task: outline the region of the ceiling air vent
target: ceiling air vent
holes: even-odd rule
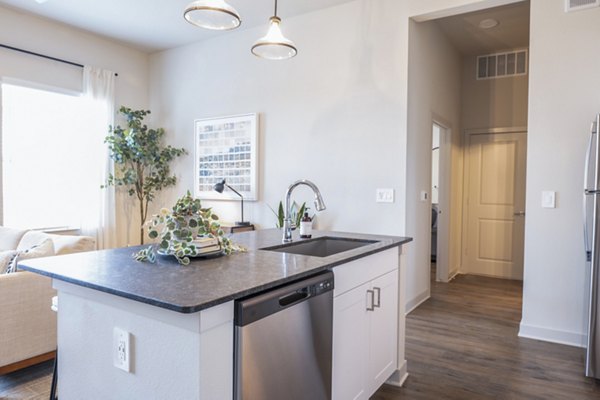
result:
[[[591,8],[600,6],[600,0],[565,0],[565,11],[568,12],[577,11]]]
[[[478,56],[477,59],[477,66],[476,77],[478,80],[489,79],[494,79],[514,76],[525,75],[527,74],[527,50],[515,50],[517,51]]]

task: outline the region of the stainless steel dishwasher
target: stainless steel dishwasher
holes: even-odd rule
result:
[[[332,322],[334,277],[331,271],[301,281],[268,291],[253,297],[238,301],[235,305],[235,400],[307,400],[331,400],[332,359]]]

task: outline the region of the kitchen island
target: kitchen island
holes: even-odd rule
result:
[[[367,296],[357,292],[359,297],[351,295],[366,284],[385,275],[394,278],[393,336],[395,341],[392,366],[386,364],[384,380],[390,378],[392,383],[400,386],[406,375],[406,364],[404,358],[404,289],[403,268],[399,268],[399,257],[402,247],[410,238],[316,231],[312,240],[322,237],[344,238],[371,242],[360,247],[324,257],[293,254],[262,249],[280,244],[282,231],[274,229],[234,234],[232,240],[246,248],[246,252],[213,259],[197,259],[187,266],[181,266],[171,257],[159,257],[156,264],[136,262],[131,255],[140,248],[126,248],[23,261],[20,268],[51,277],[59,297],[58,331],[59,391],[61,400],[105,398],[118,399],[231,399],[233,395],[233,339],[234,301],[331,269],[335,276],[334,307],[333,398],[345,398],[346,387],[340,387],[342,381],[351,386],[356,383],[343,378],[345,373],[354,374],[357,370],[336,371],[336,357],[347,361],[347,352],[342,351],[346,335],[342,325],[336,326],[336,312],[351,310],[352,298],[368,301]],[[127,366],[122,370],[115,367],[115,327],[129,335]],[[355,389],[368,398],[375,384],[366,381]]]

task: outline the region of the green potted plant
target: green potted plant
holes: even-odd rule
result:
[[[143,119],[151,112],[147,110],[135,110],[122,106],[119,111],[127,119],[127,127],[123,128],[118,125],[109,129],[110,134],[104,139],[109,148],[111,158],[115,164],[115,174],[110,174],[104,187],[113,186],[125,188],[130,196],[135,196],[139,204],[140,228],[140,243],[144,244],[144,231],[143,226],[147,218],[149,203],[153,201],[157,193],[163,189],[175,185],[177,176],[170,174],[170,164],[174,159],[187,153],[185,149],[162,145],[165,132],[163,128],[151,129],[143,124]]]
[[[202,247],[199,247],[199,241],[209,240],[211,244],[216,242],[221,253],[227,255],[237,251],[245,251],[242,247],[235,244],[226,236],[220,225],[218,216],[212,212],[212,208],[202,208],[200,199],[194,199],[189,191],[178,200],[171,210],[165,208],[161,209],[160,213],[152,216],[151,220],[147,223],[149,237],[157,241],[157,245],[150,246],[138,252],[134,255],[137,261],[144,261],[155,262],[157,250],[163,254],[174,256],[181,265],[188,265],[191,257],[202,255]]]
[[[306,202],[304,202],[300,205],[294,201],[291,206],[290,211],[292,222],[293,228],[301,226],[300,225],[301,220],[304,215],[304,213],[308,211],[309,207],[306,207]],[[285,216],[285,213],[282,200],[281,202],[280,200],[277,211],[269,206],[269,207],[277,219],[276,228],[282,228]]]

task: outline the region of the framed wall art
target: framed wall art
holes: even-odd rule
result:
[[[195,120],[194,124],[195,142],[195,180],[194,193],[197,198],[218,200],[239,199],[230,189],[218,194],[214,189],[214,185],[225,180],[227,184],[239,192],[245,200],[253,201],[257,200],[258,170],[258,113],[233,116]]]

